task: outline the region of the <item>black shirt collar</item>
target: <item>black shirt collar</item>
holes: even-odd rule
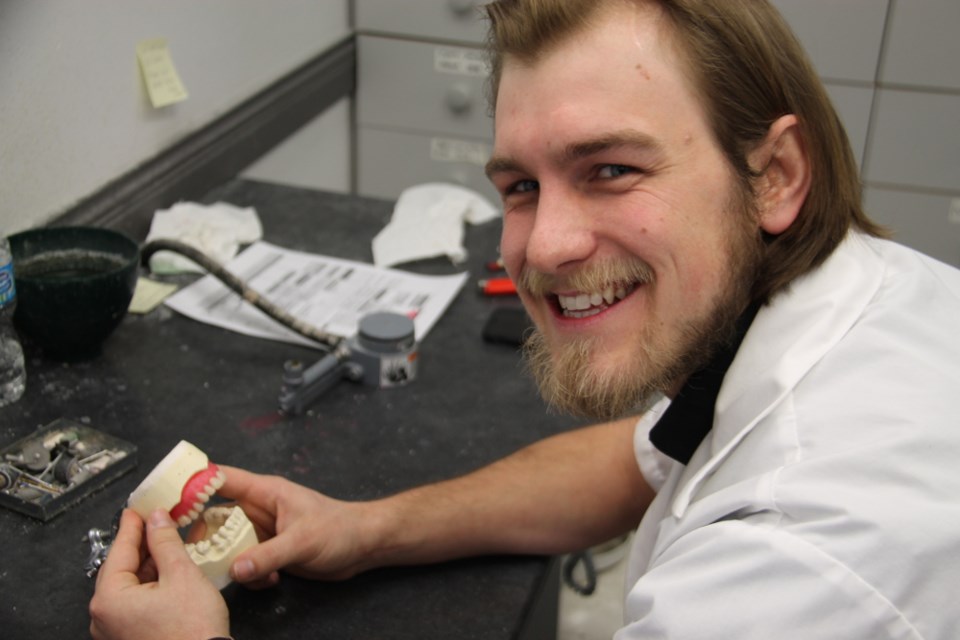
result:
[[[737,352],[747,331],[759,309],[759,305],[751,305],[738,320],[734,339],[717,353],[710,363],[690,377],[659,420],[650,431],[649,437],[653,445],[664,454],[684,464],[688,464],[693,454],[712,427],[715,404],[723,379]]]

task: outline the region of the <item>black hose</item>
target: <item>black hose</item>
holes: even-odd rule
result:
[[[589,549],[581,552],[572,554],[566,558],[562,568],[562,574],[565,583],[577,593],[584,596],[588,596],[594,593],[597,586],[597,573],[593,559],[592,553]],[[582,562],[584,568],[585,578],[584,582],[579,582],[574,575],[576,566]]]
[[[150,257],[158,251],[165,250],[181,254],[198,264],[245,300],[285,326],[303,336],[334,350],[342,341],[341,337],[322,331],[311,325],[298,319],[272,303],[251,288],[247,284],[225,269],[221,264],[210,258],[198,249],[179,241],[168,239],[155,239],[144,244],[141,248],[141,264],[148,266]]]

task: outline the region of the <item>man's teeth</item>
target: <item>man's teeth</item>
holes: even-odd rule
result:
[[[624,286],[607,286],[602,292],[584,293],[573,296],[558,296],[559,304],[566,317],[581,318],[595,315],[601,311],[604,304],[609,305],[624,298],[635,289],[635,285],[631,284]]]

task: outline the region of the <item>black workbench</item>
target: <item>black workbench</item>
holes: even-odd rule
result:
[[[477,296],[474,281],[487,275],[483,265],[497,254],[499,223],[466,228],[467,264],[459,270],[441,258],[407,266],[418,273],[447,274],[469,269],[470,281],[420,346],[418,380],[405,387],[382,390],[342,382],[298,418],[278,415],[277,404],[282,363],[294,357],[312,363],[320,353],[294,345],[248,337],[181,317],[163,306],[143,316],[128,315],[97,357],[86,362],[66,364],[49,359],[34,345],[26,343],[28,382],[26,394],[18,403],[0,410],[0,443],[10,443],[61,417],[74,419],[136,444],[139,463],[133,470],[47,523],[0,508],[0,634],[5,640],[88,637],[87,605],[94,587],[83,571],[89,548],[82,540],[89,527],[106,527],[130,491],[180,439],[189,439],[217,462],[283,476],[341,499],[362,500],[384,496],[412,486],[465,473],[547,435],[574,427],[574,422],[546,413],[531,381],[524,375],[516,348],[483,342],[480,329],[496,305],[517,305],[516,301]],[[346,639],[552,638],[557,593],[555,559],[535,557],[484,557],[425,567],[377,570],[342,583],[311,582],[285,575],[277,589],[253,592],[232,584],[224,590],[237,639],[327,638]],[[389,219],[393,203],[249,181],[233,181],[210,193],[206,200],[256,207],[263,224],[265,240],[287,248],[370,261],[370,241]]]

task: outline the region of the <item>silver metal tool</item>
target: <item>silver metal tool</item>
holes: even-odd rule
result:
[[[417,369],[417,355],[413,320],[403,315],[387,312],[378,312],[366,316],[360,320],[357,334],[340,343],[333,351],[313,365],[305,369],[300,361],[287,361],[284,365],[283,383],[279,397],[279,408],[286,414],[299,415],[322,394],[344,379],[380,388],[399,386],[415,380]]]
[[[123,509],[122,507],[114,516],[109,529],[91,528],[83,539],[84,542],[88,542],[90,546],[90,554],[84,567],[85,573],[89,579],[95,577],[105,560],[110,550],[111,545],[118,532]]]
[[[110,548],[110,543],[112,540],[112,536],[110,532],[102,529],[91,528],[84,540],[90,543],[90,555],[87,562],[84,567],[85,573],[89,578],[95,577],[106,558]]]

